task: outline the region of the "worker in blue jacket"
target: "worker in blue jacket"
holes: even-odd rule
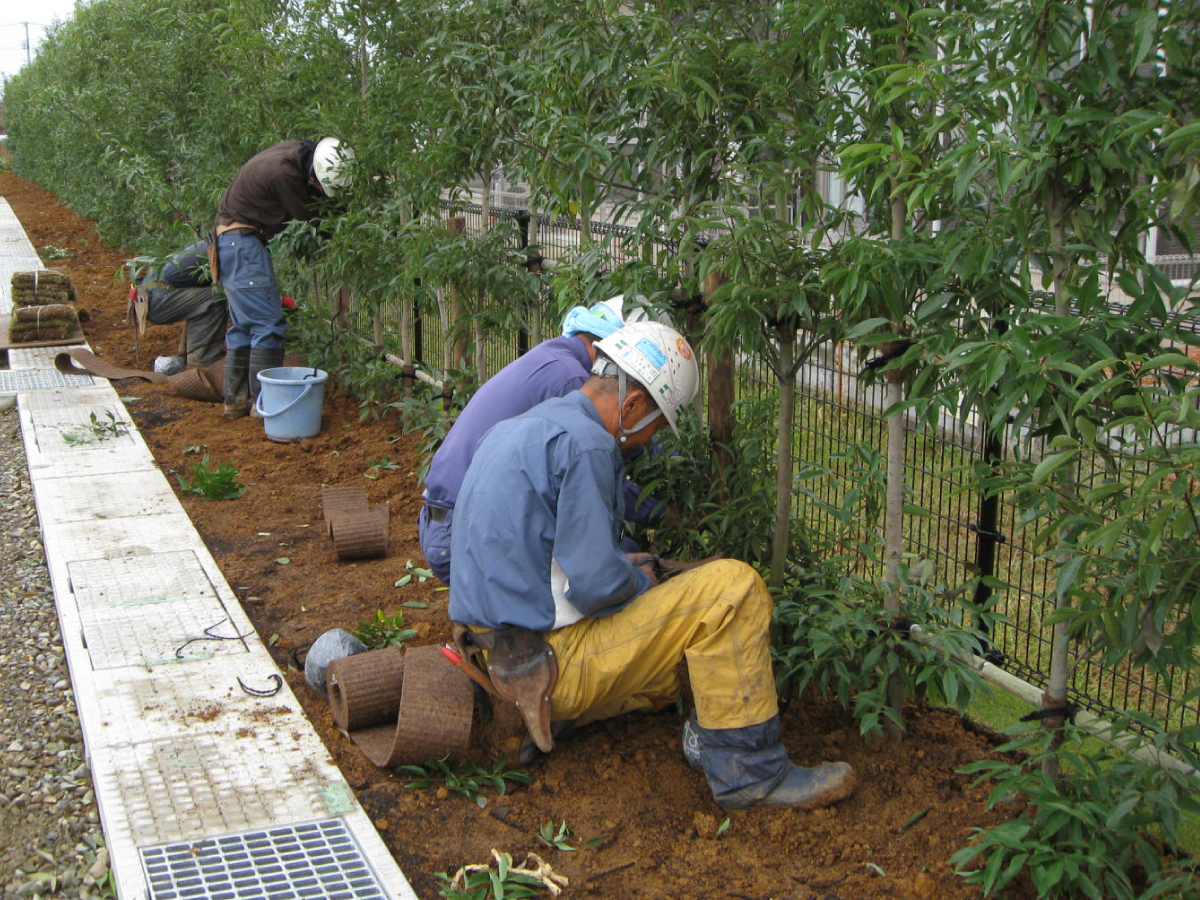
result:
[[[592,307],[574,307],[564,318],[561,337],[544,340],[484,383],[463,409],[430,463],[423,492],[424,503],[418,518],[419,544],[430,569],[443,583],[450,584],[451,560],[451,533],[457,496],[479,440],[494,424],[524,412],[546,399],[562,396],[581,387],[588,378],[594,355],[594,341],[608,336],[624,324],[624,298],[621,294]],[[638,487],[627,481],[624,487],[631,512],[628,519],[639,524],[651,524],[661,517],[662,508],[655,499],[638,504]]]
[[[857,786],[851,766],[837,761],[806,769],[792,764],[783,745],[769,645],[772,602],[765,584],[754,568],[735,560],[715,560],[657,584],[653,568],[622,552],[619,542],[624,505],[622,453],[645,446],[664,423],[675,429],[679,409],[693,401],[700,377],[690,344],[673,329],[655,322],[627,325],[597,343],[592,375],[582,388],[495,425],[480,442],[457,499],[458,524],[452,534],[454,569],[449,611],[452,622],[483,632],[520,626],[543,634],[557,660],[558,679],[551,694],[551,721],[581,724],[629,712],[659,710],[676,701],[681,689],[677,666],[686,659],[696,711],[684,728],[687,761],[704,772],[717,803],[728,809],[783,805],[807,808],[829,805],[849,796]]]

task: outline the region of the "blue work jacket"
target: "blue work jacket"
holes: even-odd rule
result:
[[[480,441],[458,498],[451,544],[453,561],[449,615],[454,622],[485,627],[523,626],[543,633],[584,618],[614,614],[651,586],[649,576],[631,564],[618,545],[625,506],[621,489],[624,467],[617,442],[605,429],[590,398],[576,390],[566,396],[545,401],[528,412],[495,425]]]

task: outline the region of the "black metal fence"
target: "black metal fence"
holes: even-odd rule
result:
[[[991,597],[988,587],[976,587],[976,604],[990,603],[1004,618],[991,632],[993,662],[1040,688],[1048,685],[1051,646],[1050,631],[1042,622],[1053,606],[1054,568],[1031,543],[1032,533],[1019,523],[1015,506],[1001,498],[981,496],[968,476],[973,464],[999,462],[1021,440],[1026,453],[1031,451],[1028,438],[1009,433],[1001,443],[970,422],[945,418],[935,428],[909,421],[904,466],[909,503],[922,513],[906,517],[906,554],[930,564],[937,580],[951,586],[969,585],[979,576],[997,576],[1008,588]],[[883,387],[859,378],[860,363],[849,346],[835,346],[809,359],[797,379],[793,471],[798,472],[816,460],[836,477],[805,483],[825,503],[840,503],[836,485],[854,477],[844,456],[852,447],[870,447],[882,455],[886,441]],[[1076,660],[1069,694],[1076,705],[1102,715],[1134,709],[1172,726],[1200,722],[1200,705],[1183,702],[1196,681],[1192,669],[1179,669],[1163,679],[1150,671],[1125,665],[1116,669],[1084,656]],[[544,258],[563,258],[580,248],[580,223],[563,218],[542,216],[537,220],[538,250]],[[486,350],[488,372],[494,372],[528,348],[528,335],[489,331]],[[744,358],[737,389],[741,396],[775,390],[768,367],[760,360]],[[490,216],[514,220],[521,247],[529,246],[532,217],[526,210],[492,207]],[[480,233],[483,211],[478,205],[444,204],[440,214],[466,216],[468,233]],[[429,357],[431,344],[444,339],[443,325],[426,314],[420,328]],[[614,267],[635,257],[623,240],[603,241]],[[811,529],[824,527],[820,516],[812,514],[807,498],[797,492],[793,507]],[[592,232],[622,239],[633,230],[609,225],[594,227]],[[1101,474],[1098,463],[1094,471],[1080,473],[1084,485]],[[548,327],[546,337],[558,333]]]

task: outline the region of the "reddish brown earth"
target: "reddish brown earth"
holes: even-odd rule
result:
[[[562,742],[554,754],[527,770],[533,783],[489,799],[486,810],[442,787],[409,788],[402,779],[371,764],[332,724],[328,706],[295,669],[293,653],[331,627],[352,628],[381,610],[391,617],[406,600],[429,604],[426,609],[404,608],[405,621],[420,632],[415,644],[446,639],[445,595],[433,582],[395,587],[410,562],[423,565],[416,537],[418,444],[394,420],[358,422],[358,403],[332,383],[326,393],[323,430],[318,437],[288,446],[268,441],[258,419],[226,420],[219,407],[178,398],[165,387],[124,380],[118,387],[147,442],[172,482],[203,454],[233,463],[248,491],[235,502],[180,498],[338,764],[422,898],[438,897],[437,872],[488,861],[493,847],[515,855],[536,851],[571,882],[566,897],[655,900],[722,897],[842,900],[973,898],[980,894],[953,874],[945,859],[968,840],[973,827],[999,822],[1003,814],[984,812],[987,790],[957,772],[968,763],[993,754],[993,742],[950,713],[927,709],[910,710],[910,734],[902,742],[861,738],[851,718],[834,705],[810,697],[792,704],[785,716],[785,741],[796,762],[847,759],[862,777],[858,794],[832,810],[735,812],[726,831],[718,832],[727,815],[714,804],[701,776],[685,764],[678,745],[681,720],[675,710],[592,725]],[[138,365],[124,317],[124,291],[113,276],[131,252],[102,243],[91,224],[59,204],[52,194],[4,172],[0,187],[44,260],[60,249],[70,254],[47,263],[70,273],[90,318],[84,327],[93,350],[118,365],[146,368],[154,356],[173,352],[178,326],[151,326]],[[323,526],[321,485],[363,486],[371,503],[388,503],[392,512],[388,557],[355,563],[338,562]],[[513,754],[519,732],[512,716],[504,715],[473,739],[482,762]],[[601,840],[571,853],[546,847],[537,838],[541,825],[565,822],[580,841]],[[367,476],[372,461],[383,457],[398,465]],[[1025,886],[1007,895],[1015,900],[1034,896]]]

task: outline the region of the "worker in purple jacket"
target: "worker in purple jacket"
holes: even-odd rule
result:
[[[595,357],[594,342],[610,335],[624,324],[623,297],[619,295],[589,308],[578,306],[565,315],[561,337],[544,340],[484,383],[463,409],[432,460],[423,491],[424,504],[418,518],[419,542],[430,569],[443,583],[450,584],[451,554],[451,531],[454,505],[478,441],[493,425],[523,413],[547,399],[563,396],[581,387],[588,378]],[[625,483],[627,520],[647,525],[661,517],[661,505],[652,500],[638,505],[639,489],[629,481]]]

